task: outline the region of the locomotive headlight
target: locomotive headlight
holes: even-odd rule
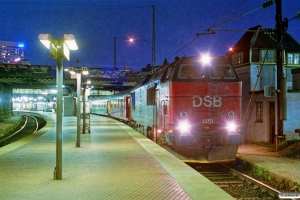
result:
[[[233,122],[231,122],[227,124],[227,130],[231,132],[234,131],[236,131],[237,127],[237,125]]]
[[[177,128],[178,128],[181,133],[185,133],[189,132],[190,128],[190,124],[186,121],[181,121],[183,122],[179,122],[179,124]]]
[[[200,61],[204,64],[210,64],[211,58],[209,54],[205,54],[207,55],[201,55],[201,57]]]

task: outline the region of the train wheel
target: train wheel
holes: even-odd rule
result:
[[[153,130],[147,130],[147,138],[151,139],[153,142],[154,139]]]

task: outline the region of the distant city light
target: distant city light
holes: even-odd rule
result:
[[[24,44],[18,44],[18,47],[22,48],[23,46],[24,48]]]
[[[15,63],[20,62],[21,59],[19,58],[18,58],[14,59],[14,61]]]

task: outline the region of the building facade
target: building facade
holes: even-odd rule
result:
[[[277,102],[276,98],[277,82],[277,68],[276,59],[277,39],[275,33],[266,32],[261,26],[256,26],[248,30],[240,39],[233,48],[227,55],[235,69],[240,79],[243,83],[243,125],[244,139],[253,142],[266,142],[272,144],[274,143],[275,136],[278,132],[276,124],[277,122]],[[284,121],[284,133],[287,139],[300,139],[299,134],[295,134],[295,129],[300,128],[300,90],[295,85],[295,81],[297,74],[296,69],[300,68],[300,44],[286,31],[283,35],[283,62],[284,70],[287,81],[287,120]]]
[[[28,60],[25,59],[24,50],[24,43],[19,42],[7,41],[0,41],[0,63],[7,64],[15,64],[19,63],[20,64],[29,65],[29,64]]]

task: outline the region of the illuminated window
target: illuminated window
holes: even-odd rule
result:
[[[232,55],[232,61],[233,65],[236,65],[243,64],[243,56],[244,58],[243,52],[242,52]]]
[[[134,111],[135,109],[135,92],[131,93],[131,107]]]
[[[276,59],[275,58],[275,50],[261,50],[261,56],[260,61],[262,62],[275,63]]]
[[[300,60],[299,57],[300,59],[300,54],[298,53],[289,53],[287,54],[288,60],[288,64],[297,65],[299,65],[300,64]]]
[[[263,102],[256,102],[256,122],[263,122]]]

